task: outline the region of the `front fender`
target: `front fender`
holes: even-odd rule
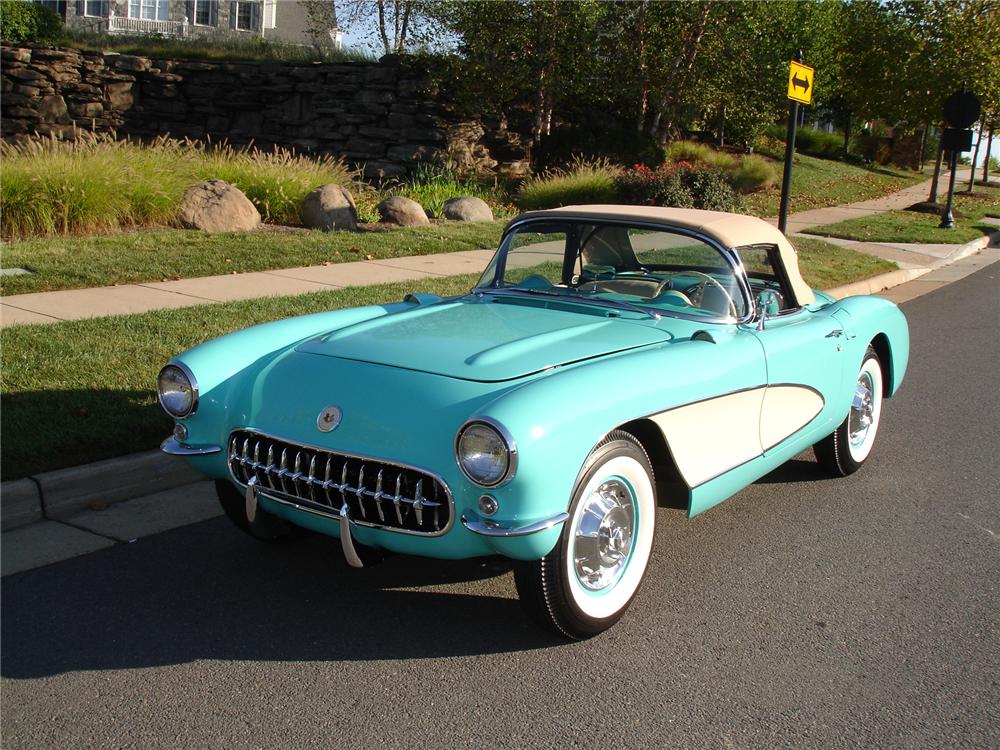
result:
[[[844,326],[854,367],[846,371],[851,383],[860,365],[869,344],[873,345],[887,370],[885,397],[892,397],[900,388],[908,364],[910,345],[908,324],[904,314],[894,303],[878,297],[868,296],[847,297],[828,308]]]

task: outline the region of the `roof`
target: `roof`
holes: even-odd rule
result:
[[[783,233],[767,222],[756,217],[739,214],[695,209],[628,205],[576,205],[547,210],[527,212],[516,219],[552,217],[565,218],[578,218],[654,222],[690,230],[706,235],[727,248],[758,244],[776,245],[798,305],[805,305],[814,302],[813,291],[801,276],[796,252]]]

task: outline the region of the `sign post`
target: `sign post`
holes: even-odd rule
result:
[[[802,54],[800,50],[790,65],[787,94],[790,101],[786,146],[778,224],[778,228],[783,234],[786,230],[791,183],[792,165],[800,103],[811,104],[813,94],[815,69],[801,62]]]
[[[964,87],[953,94],[944,102],[943,111],[945,120],[950,127],[945,129],[942,138],[943,147],[949,151],[950,178],[946,205],[939,228],[948,229],[954,228],[953,207],[953,197],[956,178],[958,153],[971,150],[972,132],[969,128],[979,117],[981,110],[981,100]],[[975,166],[973,163],[973,178]]]

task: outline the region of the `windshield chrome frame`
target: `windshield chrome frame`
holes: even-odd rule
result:
[[[590,218],[580,215],[564,216],[552,215],[513,220],[505,230],[497,250],[495,271],[489,286],[475,286],[472,293],[488,293],[493,290],[507,290],[516,291],[516,287],[498,287],[499,280],[503,278],[510,241],[515,232],[534,223],[561,222],[565,223],[610,225],[666,231],[702,241],[717,251],[729,266],[734,274],[745,303],[745,314],[734,318],[729,316],[707,319],[702,316],[686,314],[677,310],[654,307],[637,302],[629,303],[647,310],[652,317],[665,316],[700,322],[735,325],[750,323],[756,319],[757,312],[748,277],[742,262],[735,248],[728,248],[709,235],[697,231],[663,222],[640,220]],[[570,295],[561,295],[562,298],[585,303],[595,301],[584,296]]]

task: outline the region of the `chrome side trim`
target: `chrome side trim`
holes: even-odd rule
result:
[[[488,416],[475,416],[464,422],[456,433],[454,449],[456,461],[461,472],[471,482],[479,487],[496,488],[506,484],[515,478],[518,462],[518,455],[516,443],[510,431],[498,421]],[[483,423],[497,431],[508,448],[509,464],[506,472],[500,480],[492,484],[482,484],[473,479],[466,471],[459,456],[459,445],[461,437],[466,428],[476,423]]]
[[[467,512],[462,514],[461,521],[464,527],[476,534],[496,538],[507,538],[525,536],[544,531],[566,521],[569,517],[569,513],[563,512],[549,518],[522,527],[507,527],[495,521],[480,518]]]
[[[352,524],[394,533],[399,533],[428,538],[441,536],[449,532],[454,524],[456,516],[454,500],[449,486],[442,476],[437,473],[416,465],[324,447],[294,440],[247,427],[233,429],[227,439],[227,446],[232,442],[233,433],[241,432],[250,433],[265,438],[319,452],[327,453],[362,461],[370,461],[422,473],[435,479],[443,489],[450,512],[447,524],[439,532],[421,532],[385,526],[379,523],[364,520],[350,519]],[[304,511],[328,518],[340,519],[339,511],[320,505],[305,504],[301,499],[284,491],[285,476],[292,478],[292,472],[276,475],[280,481],[276,487],[272,477],[273,472],[266,472],[269,488],[258,487],[257,493],[270,500]],[[357,492],[358,488],[352,487],[347,483],[346,476],[342,476],[340,483],[323,480],[312,483],[328,492],[333,489]],[[235,475],[231,461],[227,459],[227,468],[231,479],[241,488],[246,488],[246,482]],[[426,507],[438,504],[421,497],[421,505]],[[274,465],[273,455],[269,455],[266,460],[269,465]],[[362,494],[373,497],[375,493],[365,489]],[[400,497],[401,502],[414,503],[407,498]],[[383,491],[383,499],[394,499]],[[438,507],[433,507],[434,512],[438,513]]]
[[[160,450],[168,455],[181,456],[190,456],[211,455],[222,451],[222,447],[215,445],[189,445],[178,441],[171,435],[161,443]]]

